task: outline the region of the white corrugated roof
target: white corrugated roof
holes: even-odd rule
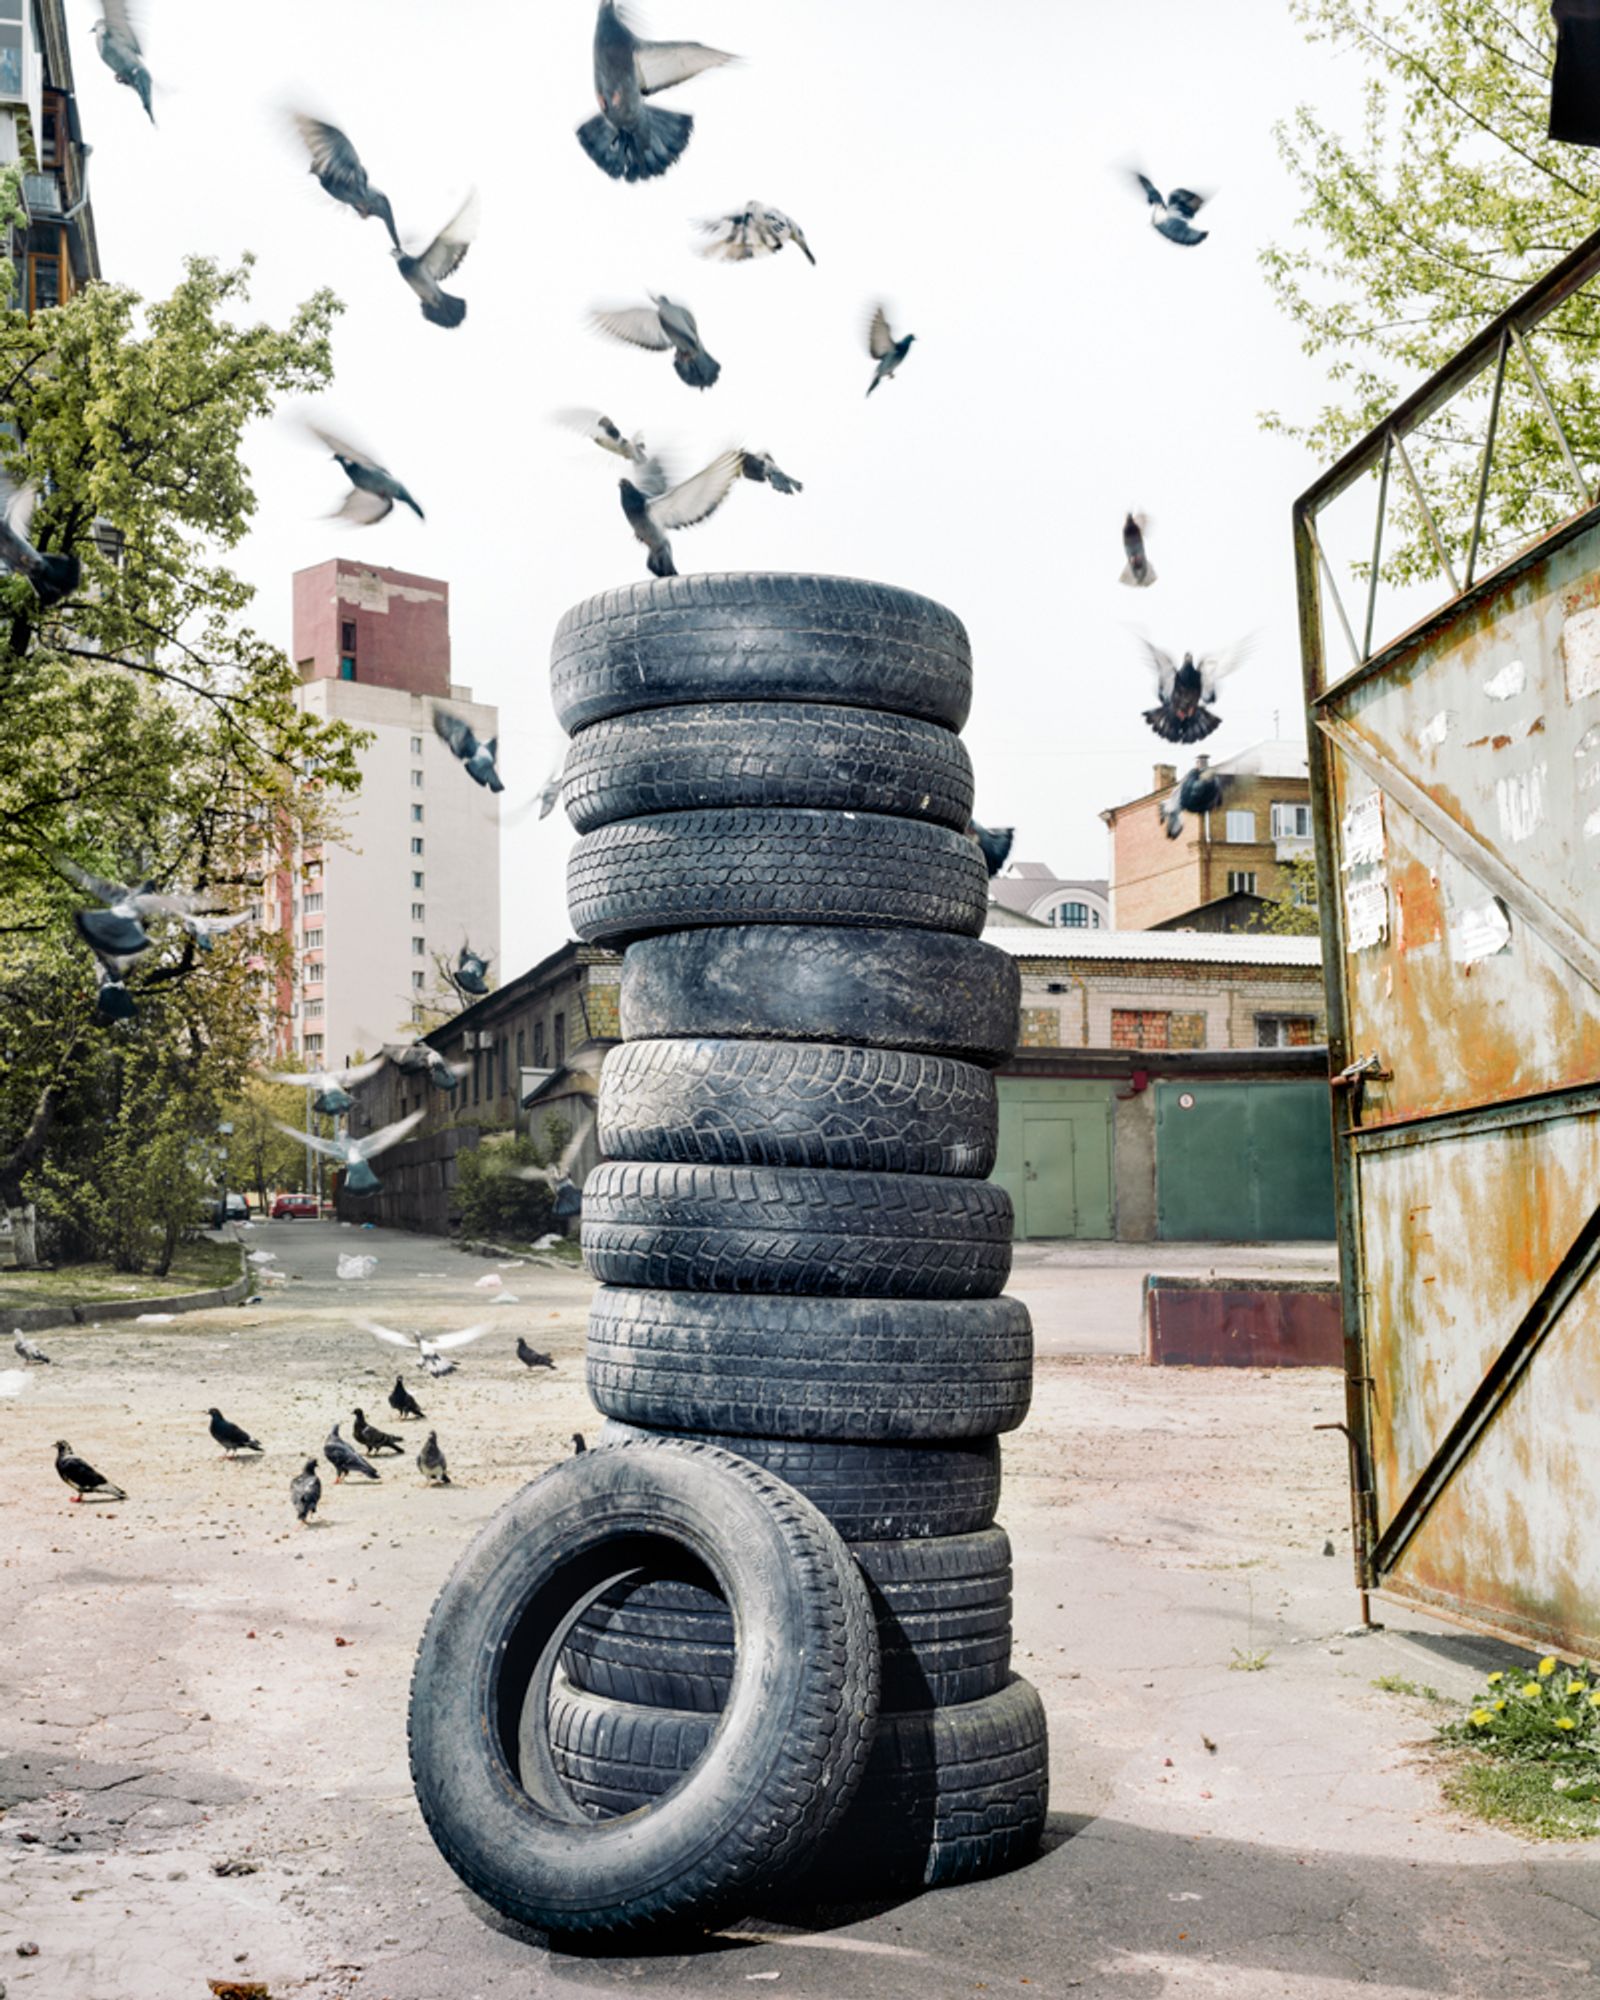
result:
[[[1318,936],[1278,936],[1273,934],[1200,932],[1036,929],[992,924],[983,932],[984,940],[1016,958],[1048,960],[1151,961],[1321,967],[1321,942]]]

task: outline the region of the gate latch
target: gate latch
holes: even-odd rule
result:
[[[1349,1066],[1331,1079],[1333,1087],[1355,1087],[1368,1081],[1384,1083],[1393,1079],[1393,1071],[1383,1067],[1381,1059],[1377,1052],[1371,1052]]]

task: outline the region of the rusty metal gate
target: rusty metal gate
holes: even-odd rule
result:
[[[1599,233],[1521,299],[1296,503],[1295,534],[1334,1083],[1336,1186],[1344,1302],[1348,1413],[1359,1580],[1469,1623],[1577,1654],[1600,1655],[1600,749],[1600,510],[1539,365],[1536,328],[1600,272]],[[1479,578],[1503,397],[1534,398],[1570,514]],[[1398,495],[1415,539],[1434,558],[1446,600],[1391,643],[1372,645],[1379,573]],[[1465,396],[1477,415],[1476,514],[1454,523],[1417,469],[1448,405]],[[1327,508],[1359,485],[1377,496],[1363,616],[1351,623],[1322,523]]]

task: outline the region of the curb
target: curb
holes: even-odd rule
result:
[[[25,1308],[10,1313],[0,1306],[0,1321],[25,1333],[49,1328],[135,1318],[141,1313],[158,1311],[179,1314],[236,1305],[249,1296],[253,1281],[248,1271],[228,1286],[185,1294]],[[243,1244],[239,1245],[241,1264],[245,1254]]]

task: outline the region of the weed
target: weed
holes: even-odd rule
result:
[[[1403,1677],[1395,1675],[1383,1675],[1375,1679],[1371,1684],[1376,1690],[1436,1703],[1446,1699],[1438,1690],[1429,1684],[1419,1684]]]
[[[1600,1838],[1600,1671],[1590,1668],[1568,1669],[1552,1656],[1540,1661],[1536,1669],[1490,1674],[1482,1694],[1464,1717],[1441,1727],[1437,1740],[1464,1753],[1444,1786],[1447,1799],[1472,1814],[1536,1838]]]
[[[1233,1647],[1229,1670],[1240,1672],[1258,1672],[1266,1669],[1271,1657],[1269,1649],[1252,1650],[1248,1651]]]

